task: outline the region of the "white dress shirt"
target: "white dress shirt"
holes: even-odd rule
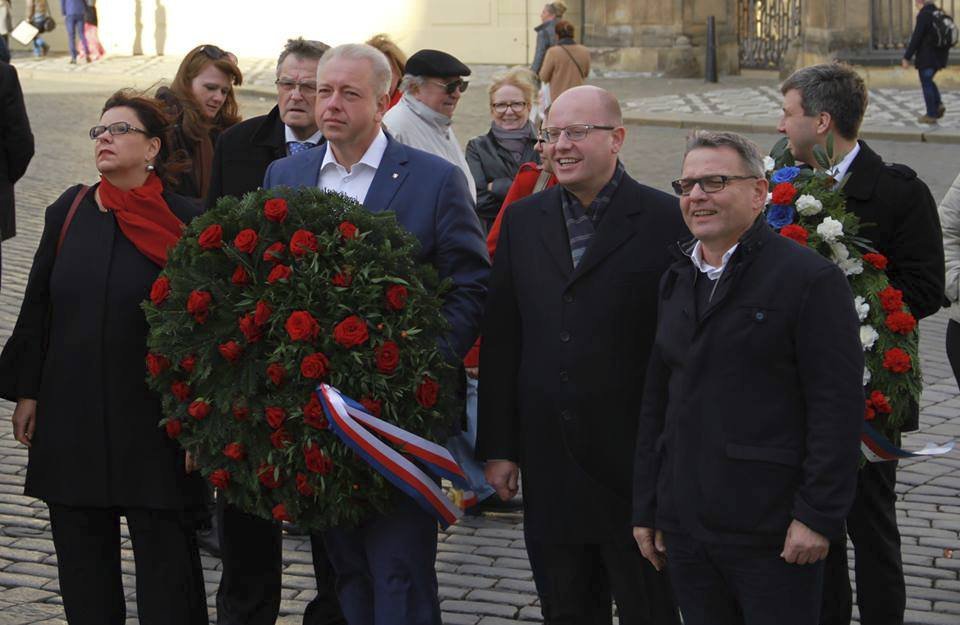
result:
[[[284,126],[285,132],[285,146],[291,142],[309,142],[315,145],[319,145],[323,138],[322,132],[318,129],[315,133],[308,138],[303,140],[298,139],[291,128],[285,124]],[[289,155],[289,150],[286,151]]]
[[[731,256],[737,248],[739,244],[735,244],[723,254],[720,267],[715,267],[706,262],[703,258],[703,252],[701,243],[698,239],[695,244],[690,257],[693,264],[699,271],[705,274],[711,280],[715,280],[719,279],[726,267]]]
[[[853,147],[835,167],[827,171],[831,175],[839,182],[847,172],[850,166],[860,150],[859,142],[856,142]]]
[[[340,192],[354,199],[359,203],[363,203],[370,187],[388,144],[387,136],[381,129],[360,160],[349,171],[337,161],[332,148],[328,143],[320,171],[318,183],[319,189]]]

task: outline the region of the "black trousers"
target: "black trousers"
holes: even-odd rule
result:
[[[782,547],[759,547],[702,543],[686,534],[666,534],[667,568],[676,593],[685,625],[816,625],[819,614],[820,596],[824,565],[823,561],[806,565],[787,564],[779,555]]]
[[[620,625],[676,625],[680,623],[675,601],[666,575],[657,572],[643,557],[630,532],[604,543],[592,544],[565,544],[543,543],[526,536],[526,546],[540,601],[545,625],[610,625],[612,621],[612,597],[616,602]]]
[[[245,513],[221,499],[217,501],[218,529],[222,560],[222,574],[217,596],[218,625],[274,625],[279,613],[282,583],[282,529],[280,524]],[[346,625],[335,591],[336,578],[322,541],[311,537],[312,555],[318,595],[307,605],[303,621],[304,625]]]
[[[867,463],[859,472],[855,499],[847,520],[847,531],[855,551],[855,579],[860,620],[863,625],[902,625],[906,601],[901,552],[901,541],[896,519],[895,494],[897,462]],[[845,539],[831,544],[826,563],[821,621],[822,625],[848,625],[851,617],[852,599]]]
[[[169,625],[174,622],[189,625],[208,625],[202,568],[191,522],[186,522],[181,512],[163,510],[72,507],[50,503],[49,508],[53,538],[57,555],[60,589],[67,621],[72,625],[125,625],[126,607],[121,575],[120,516],[126,517],[132,543],[136,569],[136,591],[139,622],[143,625]]]

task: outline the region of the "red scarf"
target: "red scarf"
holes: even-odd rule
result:
[[[116,187],[103,176],[99,187],[100,199],[104,207],[113,211],[122,232],[142,254],[161,267],[166,263],[168,249],[174,246],[180,238],[184,224],[171,210],[162,196],[163,184],[157,176],[151,173],[144,184],[129,191],[124,191]]]

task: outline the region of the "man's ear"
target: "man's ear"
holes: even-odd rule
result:
[[[829,112],[823,111],[817,115],[816,126],[815,128],[818,135],[825,135],[831,131],[833,125],[832,120],[832,116]]]
[[[612,151],[616,155],[622,148],[625,140],[626,130],[623,126],[621,126],[610,132],[613,140]]]

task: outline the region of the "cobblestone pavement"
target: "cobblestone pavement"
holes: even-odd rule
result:
[[[18,236],[4,243],[2,287],[0,294],[0,342],[9,335],[17,315],[30,263],[40,234],[44,208],[73,182],[95,180],[90,144],[84,135],[111,89],[135,82],[125,70],[102,82],[61,72],[33,72],[24,79],[27,102],[38,144],[37,154],[24,180],[18,186]],[[898,506],[908,587],[908,623],[960,623],[960,452],[932,461],[903,463],[900,473]],[[487,625],[540,621],[539,609],[524,549],[520,515],[488,515],[479,519],[469,519],[441,534],[437,566],[445,623]],[[9,417],[13,405],[0,401],[0,625],[64,623],[57,583],[56,562],[45,504],[21,495],[27,452],[12,439]],[[960,393],[949,369],[943,347],[946,317],[942,314],[922,322],[921,351],[926,380],[920,433],[907,437],[906,447],[920,447],[924,442],[960,438]],[[630,172],[654,186],[667,190],[678,169],[685,131],[677,128],[632,127],[622,156]],[[887,158],[912,165],[920,171],[939,200],[956,173],[957,163],[952,146],[877,140],[870,144]],[[284,581],[281,625],[299,624],[302,611],[314,592],[307,540],[288,536],[284,543]],[[467,91],[457,112],[456,126],[461,141],[485,131],[488,122],[483,89]],[[129,623],[136,623],[133,558],[126,532],[123,548],[124,585],[127,590]],[[622,78],[595,81],[619,92],[642,96],[675,88],[667,81],[649,81],[644,88],[624,87]],[[215,622],[214,595],[220,574],[218,559],[203,555],[211,618]],[[239,99],[245,116],[260,114],[272,106],[272,100],[249,93]],[[774,134],[750,134],[762,146],[773,145]],[[137,79],[153,83],[157,78],[144,69]]]

